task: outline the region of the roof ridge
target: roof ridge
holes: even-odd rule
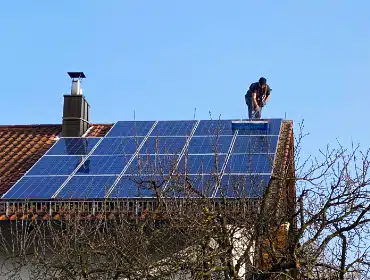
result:
[[[0,125],[0,128],[24,128],[41,127],[50,127],[61,126],[61,124],[21,124],[17,125]]]
[[[116,123],[114,122],[110,122],[112,123],[90,123],[91,126],[98,125],[112,125]]]

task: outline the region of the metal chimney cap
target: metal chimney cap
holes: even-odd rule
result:
[[[77,78],[75,79],[79,78],[78,79],[86,78],[85,74],[82,72],[67,72],[70,78],[72,79]]]

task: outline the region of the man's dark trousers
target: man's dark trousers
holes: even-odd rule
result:
[[[251,119],[260,119],[261,117],[262,111],[262,107],[260,106],[258,111],[255,110],[255,104],[254,106],[252,98],[246,98],[246,102],[248,107],[248,118]]]

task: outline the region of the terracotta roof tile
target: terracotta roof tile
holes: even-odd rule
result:
[[[89,131],[87,136],[90,137],[104,137],[106,134],[110,129],[113,125],[114,124],[93,124]]]
[[[61,132],[61,125],[15,125],[13,126],[0,126],[0,194],[4,193],[39,159],[51,145],[56,136]]]
[[[6,192],[13,184],[17,182],[27,170],[33,166],[36,162],[51,146],[54,142],[56,137],[61,133],[62,126],[59,124],[43,124],[39,125],[6,125],[0,126],[0,195]],[[88,132],[87,137],[103,137],[109,130],[113,124],[93,124]]]

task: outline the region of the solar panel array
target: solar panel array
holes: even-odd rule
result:
[[[178,121],[120,121],[115,124],[105,137],[87,138],[61,138],[50,149],[2,198],[7,199],[83,199],[155,197],[159,191],[170,196],[181,196],[185,195],[219,197],[223,196],[234,197],[254,197],[263,195],[271,176],[280,132],[281,119],[270,119],[258,122],[224,120]]]

